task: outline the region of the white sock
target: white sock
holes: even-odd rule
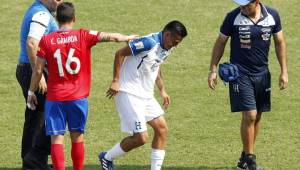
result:
[[[117,144],[110,149],[109,152],[108,150],[106,155],[105,153],[105,159],[109,160],[110,161],[111,161],[115,158],[123,155],[127,152],[123,151],[123,150],[120,145],[120,143]]]
[[[151,160],[151,170],[161,170],[161,169],[165,155],[165,150],[153,149],[152,147]]]

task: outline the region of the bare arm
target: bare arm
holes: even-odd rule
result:
[[[30,63],[32,69],[33,71],[36,63],[37,57],[36,55],[38,50],[39,43],[39,40],[36,39],[31,37],[28,37],[26,41],[26,47],[27,53]],[[45,79],[43,75],[42,76],[39,83],[39,88],[40,93],[44,94],[47,90],[46,80]]]
[[[111,98],[117,94],[119,90],[119,82],[121,70],[122,65],[126,56],[130,56],[131,55],[131,51],[129,46],[127,44],[126,46],[122,48],[116,52],[115,57],[113,71],[113,79],[110,87],[107,92],[107,97]]]
[[[38,86],[43,74],[43,70],[45,66],[45,60],[38,58],[36,62],[35,66],[32,73],[30,87],[28,92],[27,103],[28,107],[31,109],[35,110],[35,105],[37,105],[37,99],[35,95],[34,94],[34,90],[35,92],[38,87]]]
[[[217,67],[220,60],[223,55],[224,51],[228,38],[229,37],[222,35],[224,34],[220,34],[217,39],[214,45],[213,49],[212,54],[209,71],[208,80],[208,86],[212,89],[214,90],[217,83]]]
[[[135,35],[129,35],[129,36],[118,33],[111,33],[105,32],[101,32],[98,38],[99,40],[99,42],[127,42],[131,40],[136,37],[138,36]]]
[[[26,43],[27,55],[28,55],[32,70],[33,70],[36,62],[37,57],[36,56],[38,50],[39,40],[36,39],[31,37],[28,37],[26,41]]]
[[[286,45],[283,33],[282,31],[279,32],[274,34],[275,51],[276,51],[277,58],[281,68],[281,71],[279,79],[279,84],[280,90],[287,88],[288,84],[288,75],[287,62]]]
[[[155,83],[156,83],[156,85],[160,91],[161,93],[161,91],[165,91],[165,88],[163,79],[160,67],[159,70]]]
[[[168,108],[169,104],[170,106],[171,101],[169,96],[166,91],[164,84],[163,78],[162,75],[161,70],[159,67],[158,77],[157,75],[156,82],[155,80],[156,85],[160,91],[160,94],[163,99],[163,106],[166,108]]]
[[[39,82],[40,81],[43,74],[43,70],[45,66],[45,60],[38,58],[36,62],[35,66],[32,73],[31,82],[29,90],[33,92],[37,90]]]

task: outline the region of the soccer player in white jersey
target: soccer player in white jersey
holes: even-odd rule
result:
[[[168,130],[165,118],[163,117],[164,111],[154,97],[154,85],[156,85],[160,91],[164,107],[167,108],[170,104],[170,98],[166,91],[163,81],[160,69],[160,65],[165,61],[170,54],[172,48],[177,46],[187,35],[187,31],[184,25],[178,21],[171,21],[164,27],[163,31],[157,33],[153,33],[143,37],[131,41],[127,45],[116,52],[115,57],[112,83],[107,93],[108,98],[114,97],[116,105],[121,121],[121,127],[122,131],[131,134],[131,136],[126,137],[106,152],[99,153],[99,158],[103,170],[114,170],[113,160],[118,157],[136,148],[145,144],[148,138],[147,127],[146,122],[154,129],[154,135],[152,143],[151,164],[151,170],[160,170],[165,156],[165,148]]]

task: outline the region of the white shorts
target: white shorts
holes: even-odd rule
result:
[[[124,92],[120,91],[116,97],[115,96],[115,101],[117,109],[118,110],[121,122],[121,130],[124,132],[130,133],[130,134],[143,132],[148,130],[146,124],[147,122],[159,117],[163,115],[164,113],[163,109],[161,107],[155,98],[141,98],[137,96]]]

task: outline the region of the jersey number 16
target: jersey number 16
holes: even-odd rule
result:
[[[66,69],[69,74],[77,74],[79,72],[80,68],[80,59],[74,56],[73,57],[75,50],[76,49],[70,48],[67,59],[65,66]],[[61,53],[60,49],[57,49],[54,54],[54,58],[56,58],[58,66],[59,76],[62,77],[64,76],[63,63],[62,65]],[[73,70],[71,67],[71,63],[74,62],[76,63],[76,66]]]

